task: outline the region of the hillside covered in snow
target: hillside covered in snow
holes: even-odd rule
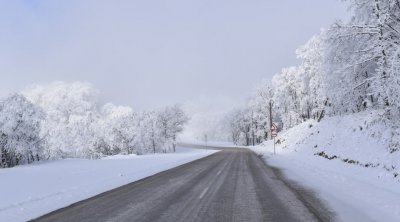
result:
[[[276,142],[281,152],[300,152],[306,155],[312,155],[318,158],[343,162],[345,164],[353,165],[368,168],[373,168],[380,172],[379,177],[386,177],[393,178],[400,182],[400,152],[391,152],[389,146],[391,142],[391,135],[387,125],[383,122],[376,122],[375,119],[379,118],[379,112],[364,112],[358,114],[327,118],[320,122],[312,120],[303,123],[291,129],[284,132],[278,137]]]
[[[378,112],[363,112],[357,114],[326,118],[320,122],[310,120],[280,133],[276,139],[276,155],[273,154],[273,141],[266,142],[251,149],[264,156],[267,163],[282,169],[284,174],[291,179],[316,191],[322,199],[326,201],[338,214],[339,221],[400,221],[400,188],[400,152],[390,152],[389,146],[391,139],[390,131],[383,121],[374,121],[382,114]]]

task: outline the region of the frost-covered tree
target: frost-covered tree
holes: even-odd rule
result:
[[[99,120],[100,116],[97,110],[96,98],[97,92],[91,85],[83,83],[72,83],[57,82],[44,86],[34,86],[22,92],[30,101],[43,109],[47,114],[41,129],[41,135],[45,138],[46,146],[45,150],[48,158],[73,157],[85,157],[94,158],[98,155],[95,152],[95,140],[94,124]]]
[[[321,119],[326,111],[326,106],[329,100],[326,91],[326,87],[331,84],[324,81],[324,79],[326,72],[323,66],[324,60],[325,42],[325,30],[311,38],[307,43],[296,50],[297,57],[302,61],[301,67],[302,73],[300,76],[300,104],[301,114],[303,119],[308,119],[312,118],[317,119]]]
[[[265,103],[263,99],[259,96],[255,96],[254,98],[250,100],[248,105],[251,111],[249,112],[252,112],[248,115],[251,116],[251,130],[252,144],[258,144],[268,139],[269,119],[269,110],[268,103]]]
[[[248,109],[240,109],[233,111],[228,118],[230,119],[230,129],[232,137],[232,140],[235,144],[240,145],[246,145],[246,146],[250,145],[252,141],[252,137],[251,118],[248,113],[250,113]]]
[[[157,112],[153,111],[146,111],[139,114],[137,120],[138,138],[138,142],[140,149],[138,152],[140,154],[147,153],[151,153],[164,152],[163,146],[164,142],[162,134],[162,129],[159,128],[158,117]]]
[[[263,124],[265,121],[266,125],[262,125],[260,126],[263,131],[268,132],[271,127],[277,113],[274,108],[275,100],[274,102],[275,97],[274,93],[275,91],[270,82],[263,82],[256,90],[256,94],[254,100],[254,102],[259,104],[255,106],[258,107],[259,111],[260,118],[263,118],[263,116],[267,116],[266,119],[260,119],[260,120],[259,124]],[[267,139],[268,135],[266,132],[265,139]],[[272,139],[271,135],[270,136]]]
[[[157,121],[160,129],[160,133],[163,138],[164,148],[167,152],[171,148],[175,152],[176,143],[177,143],[177,135],[183,131],[183,126],[187,123],[189,119],[180,106],[176,105],[171,107],[167,107],[159,112]]]
[[[302,112],[300,108],[301,84],[301,79],[300,75],[304,72],[301,68],[297,67],[284,68],[281,73],[274,76],[272,81],[274,92],[275,110],[280,114],[284,129],[292,127],[302,122]]]
[[[0,167],[10,167],[21,164],[29,163],[35,161],[39,161],[42,157],[43,153],[42,146],[42,142],[39,134],[40,132],[40,127],[41,123],[44,118],[44,114],[41,109],[30,102],[23,96],[19,94],[14,94],[0,101]]]
[[[399,75],[391,72],[393,63],[392,61],[396,58],[396,51],[399,46],[400,28],[400,6],[398,0],[347,0],[355,13],[348,23],[338,22],[333,25],[329,30],[327,34],[327,57],[326,66],[331,75],[329,79],[336,86],[341,86],[337,93],[334,93],[333,88],[329,90],[336,113],[351,112],[359,112],[369,108],[378,109],[382,108],[386,109],[388,118],[392,118],[391,113],[392,107],[390,101],[393,101],[390,89],[398,88],[397,82],[391,81],[391,75]]]
[[[137,133],[136,124],[136,115],[130,107],[116,106],[109,103],[103,106],[101,114],[102,114],[102,118],[97,125],[98,131],[97,149],[104,155],[113,155],[121,153],[124,154],[131,154],[135,153],[135,149]]]

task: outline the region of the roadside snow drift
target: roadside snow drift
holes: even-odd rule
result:
[[[218,152],[214,150],[207,150],[183,148],[178,148],[177,153],[145,155],[141,156],[132,155],[128,156],[120,155],[110,157],[99,160],[70,159],[54,161],[44,162],[32,165],[27,165],[6,169],[0,169],[0,221],[26,221],[71,204],[88,198],[98,194],[160,172],[206,156]]]
[[[398,176],[400,164],[400,152],[391,152],[387,147],[390,137],[384,124],[373,121],[379,113],[366,112],[354,115],[326,118],[320,123],[311,120],[284,132],[278,135],[276,147],[277,154],[273,156],[273,142],[269,141],[263,145],[253,148],[257,152],[262,153],[269,164],[282,168],[284,173],[290,178],[313,189],[319,193],[321,198],[327,202],[337,213],[339,221],[400,221],[400,176]]]

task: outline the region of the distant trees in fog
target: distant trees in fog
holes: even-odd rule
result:
[[[14,94],[0,101],[0,167],[9,167],[45,159],[53,159],[74,157],[85,158],[97,158],[108,155],[121,154],[139,154],[169,152],[175,151],[176,139],[178,134],[183,130],[183,126],[189,119],[177,105],[159,110],[135,112],[129,107],[106,104],[101,108],[96,100],[98,92],[89,85],[82,83],[75,83],[69,84],[61,82],[57,82],[46,86],[35,86],[28,89],[19,94]]]

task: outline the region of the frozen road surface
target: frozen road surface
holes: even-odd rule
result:
[[[220,222],[227,221],[291,221],[333,221],[333,214],[315,196],[312,192],[286,180],[279,171],[268,166],[253,152],[247,149],[227,149],[215,154],[157,174],[99,195],[45,215],[35,220],[36,221],[133,221],[149,222],[160,221],[180,221],[184,222],[195,221],[216,221]]]

